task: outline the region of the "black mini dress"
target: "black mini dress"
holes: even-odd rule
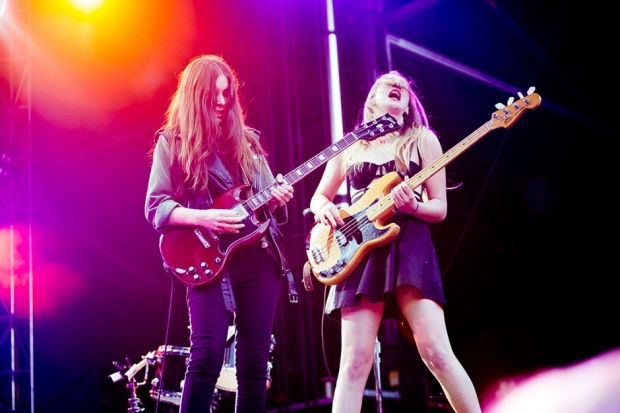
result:
[[[423,297],[435,301],[441,305],[445,305],[445,300],[440,269],[428,223],[396,209],[396,213],[385,223],[394,222],[400,227],[400,232],[391,242],[368,251],[355,270],[344,280],[330,288],[325,310],[330,318],[340,319],[340,308],[359,305],[362,295],[366,295],[370,302],[386,301],[383,318],[398,319],[400,311],[395,294],[396,288],[401,285],[411,285],[419,289]],[[395,162],[391,161],[381,165],[366,162],[351,166],[347,175],[349,185],[356,191],[351,200],[352,205],[364,194],[374,179],[395,170]],[[411,177],[421,170],[420,166],[412,161],[408,167],[407,176]],[[417,200],[421,200],[421,195],[416,193]]]

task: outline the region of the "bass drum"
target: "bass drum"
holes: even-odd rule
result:
[[[229,330],[229,337],[225,351],[223,367],[215,386],[218,389],[236,393],[237,387],[235,361],[235,353],[236,343],[235,332]]]
[[[236,339],[234,330],[230,331],[229,329],[229,339],[225,351],[224,364],[215,387],[218,389],[230,392],[236,392],[237,390],[236,372],[235,363]],[[270,344],[270,360],[268,361],[267,368],[266,385],[267,389],[271,387],[272,380],[271,375],[273,353],[276,343],[274,335],[272,333]]]
[[[157,365],[156,375],[151,381],[151,389],[150,394],[152,398],[168,404],[179,406],[180,403],[185,373],[189,356],[189,347],[167,346],[161,345],[155,353],[155,361]]]
[[[185,374],[189,359],[189,347],[167,346],[162,345],[154,352],[155,356],[154,358],[157,366],[155,378],[151,379],[151,387],[150,394],[152,398],[168,404],[179,406],[183,387]],[[235,361],[235,354],[236,340],[234,327],[231,328],[225,351],[224,363],[218,379],[216,383],[216,394],[218,389],[227,392],[236,392],[237,388]],[[272,381],[271,375],[273,352],[276,342],[272,334],[270,346],[270,359],[267,365],[266,386],[270,388]]]

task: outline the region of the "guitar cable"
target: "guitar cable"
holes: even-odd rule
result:
[[[158,390],[155,409],[154,413],[158,412],[161,396],[163,385],[163,381],[165,370],[165,363],[170,329],[171,319],[174,291],[174,277],[169,271],[165,271],[170,275],[170,294],[168,315],[168,319],[166,327],[165,336],[161,366],[161,377],[158,384]]]
[[[325,285],[324,292],[323,304],[323,308],[321,320],[321,337],[323,357],[324,362],[328,376],[329,381],[330,385],[333,383],[334,379],[332,375],[328,364],[326,352],[325,341],[325,313],[327,297],[327,291],[329,286]]]

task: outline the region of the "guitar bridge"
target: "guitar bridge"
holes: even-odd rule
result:
[[[317,263],[317,264],[325,261],[327,259],[326,258],[321,248],[317,247],[316,247],[312,249],[311,253],[315,263]]]
[[[163,265],[165,270],[172,273],[176,275],[186,275],[187,273],[187,271],[183,269],[173,267],[164,262]]]

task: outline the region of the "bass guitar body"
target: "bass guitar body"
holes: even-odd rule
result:
[[[239,230],[239,233],[218,233],[206,228],[186,226],[171,226],[160,238],[160,251],[163,258],[165,268],[173,273],[181,282],[192,287],[212,284],[222,275],[228,262],[239,248],[253,243],[260,240],[269,227],[270,220],[259,221],[256,213],[246,214],[242,222],[245,226]],[[234,207],[240,203],[242,194],[250,188],[246,184],[228,190],[219,197],[212,205],[212,209],[227,209],[238,210]]]
[[[340,209],[340,215],[344,222],[341,226],[334,228],[329,225],[318,224],[313,227],[307,238],[306,245],[306,252],[314,275],[322,283],[328,285],[338,284],[349,276],[370,249],[386,244],[395,238],[400,231],[400,227],[394,223],[386,224],[384,223],[395,214],[395,209],[385,210],[380,215],[374,216],[372,212],[378,201],[389,194],[392,188],[403,181],[395,171],[378,179],[359,200],[349,207]]]

